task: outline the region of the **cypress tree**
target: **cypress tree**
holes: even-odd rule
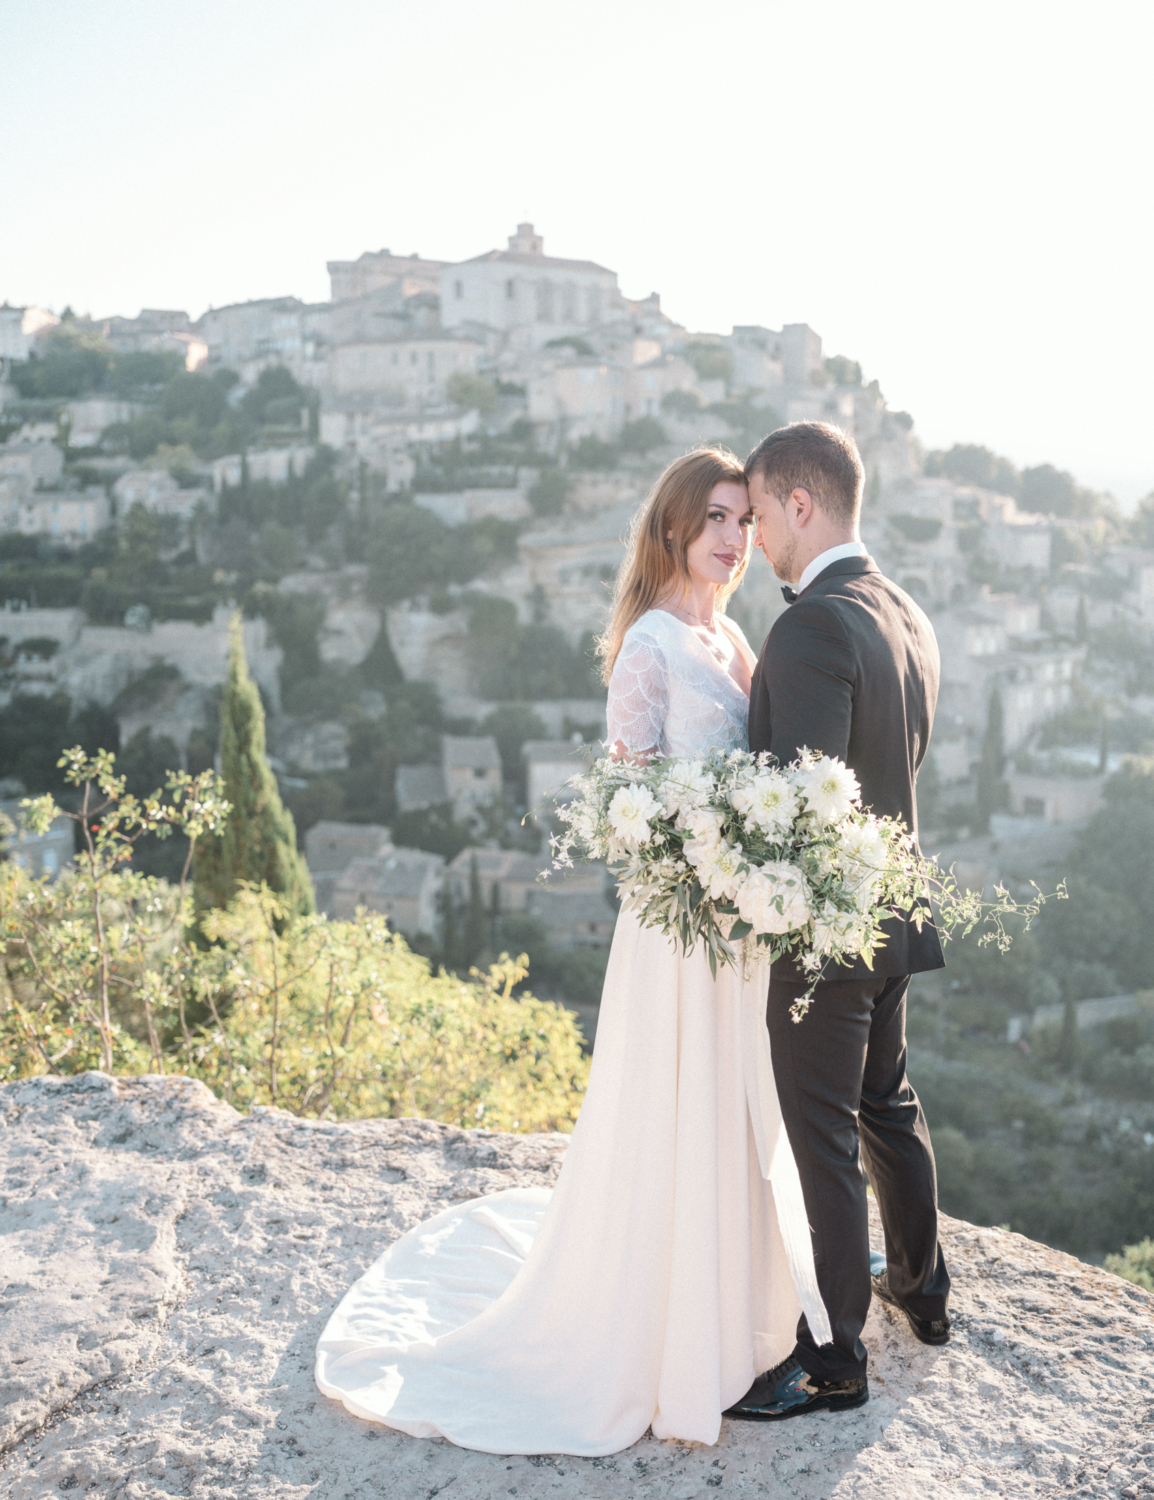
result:
[[[1075,628],[1075,637],[1078,642],[1087,642],[1089,633],[1088,615],[1085,596],[1080,595],[1076,613]]]
[[[442,954],[444,967],[452,972],[462,966],[457,904],[451,882],[446,881],[443,896]]]
[[[313,887],[302,855],[297,851],[295,825],[282,801],[265,752],[265,719],[259,692],[248,673],[239,611],[232,620],[229,669],[221,711],[221,770],[225,794],[232,807],[222,836],[197,840],[194,870],[195,905],[198,913],[212,907],[225,907],[235,897],[239,881],[263,883],[283,900],[290,918],[315,911]]]
[[[465,921],[464,936],[465,961],[470,964],[476,963],[486,948],[488,922],[476,856],[472,855],[470,864],[468,902]]]
[[[1075,1005],[1068,999],[1065,1004],[1058,1051],[1059,1066],[1067,1073],[1074,1073],[1077,1069],[1081,1054],[1081,1042]]]
[[[979,826],[983,832],[988,829],[991,815],[1005,804],[1007,787],[1003,779],[1005,760],[1004,727],[1004,712],[1000,693],[996,688],[991,694],[977,777],[977,810]]]

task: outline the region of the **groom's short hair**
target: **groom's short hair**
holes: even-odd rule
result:
[[[859,519],[864,482],[864,470],[858,450],[852,437],[837,427],[824,422],[794,422],[776,430],[761,441],[751,453],[744,466],[747,483],[760,473],[767,489],[782,502],[798,487],[807,490],[818,507],[832,518],[847,525],[855,525]]]

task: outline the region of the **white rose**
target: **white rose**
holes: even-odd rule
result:
[[[804,927],[811,917],[807,885],[802,871],[796,866],[784,861],[771,861],[753,871],[737,892],[736,900],[741,917],[750,924],[755,933],[786,934]]]
[[[845,826],[839,836],[839,852],[842,858],[846,881],[860,910],[868,910],[873,901],[874,894],[884,872],[888,854],[885,841],[875,820],[871,819],[861,824],[851,823]]]
[[[813,952],[824,957],[839,948],[853,925],[853,915],[840,913],[831,903],[825,902],[820,912],[815,915],[812,945]]]
[[[860,789],[856,776],[839,760],[823,756],[812,765],[801,768],[795,778],[795,785],[807,804],[807,810],[828,824],[836,823],[846,816],[859,801]]]
[[[739,867],[743,864],[741,846],[722,843],[714,845],[702,854],[699,860],[695,861],[698,880],[710,898],[715,901],[733,899],[742,881],[742,874]]]
[[[649,842],[652,837],[650,819],[661,812],[661,805],[646,786],[638,784],[619,788],[611,800],[608,811],[608,818],[616,839],[627,848],[635,848]]]
[[[722,841],[722,816],[709,808],[678,816],[677,827],[689,831],[690,837],[684,844],[684,854],[690,864],[696,866],[703,859],[708,857]]]
[[[783,774],[777,771],[763,771],[754,776],[748,784],[735,790],[731,800],[735,810],[745,815],[748,821],[770,837],[780,837],[789,831],[799,809],[799,799],[797,793]]]
[[[667,814],[686,814],[707,808],[716,788],[715,780],[698,759],[682,759],[672,763],[661,783],[660,794]]]

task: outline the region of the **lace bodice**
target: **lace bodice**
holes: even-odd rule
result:
[[[747,748],[748,699],[693,629],[663,610],[650,610],[634,623],[626,634],[609,682],[607,712],[608,743],[620,740],[630,751],[657,749],[664,755],[696,755],[713,748]],[[745,641],[744,635],[731,620],[726,627]]]

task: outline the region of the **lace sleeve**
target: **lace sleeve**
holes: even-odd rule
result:
[[[613,668],[608,690],[607,725],[609,744],[620,741],[632,752],[659,750],[663,743],[669,701],[668,670],[664,654],[657,642],[642,635],[627,635]]]

